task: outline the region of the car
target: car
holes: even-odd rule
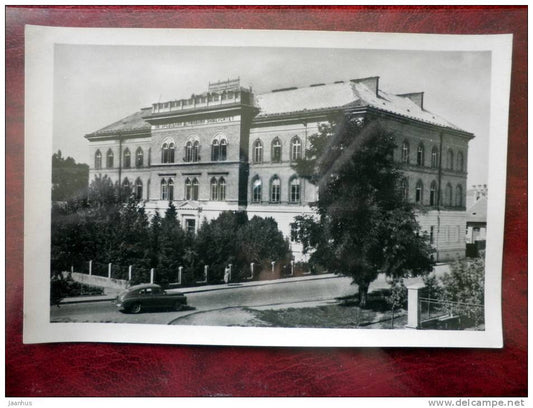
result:
[[[132,286],[118,295],[114,302],[115,306],[122,312],[139,314],[144,311],[159,309],[163,309],[179,311],[185,309],[187,305],[187,299],[184,294],[177,292],[169,293],[156,284],[141,284]]]

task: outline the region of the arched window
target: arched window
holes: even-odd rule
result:
[[[457,207],[462,207],[463,205],[463,189],[461,185],[460,184],[456,186],[456,192],[455,203]]]
[[[214,161],[218,161],[220,156],[220,146],[218,140],[214,139],[216,140],[213,140],[211,148],[211,160]]]
[[[161,200],[168,200],[168,185],[166,180],[162,178],[161,183]]]
[[[253,180],[252,185],[252,201],[256,203],[257,203],[261,202],[262,198],[262,184],[261,180],[257,177]]]
[[[401,156],[401,161],[404,163],[409,163],[409,143],[406,141],[404,141],[402,145]]]
[[[193,162],[197,162],[200,160],[199,151],[200,148],[198,140],[193,143],[192,150],[192,160]]]
[[[463,154],[460,150],[457,155],[457,170],[462,172],[463,170],[464,172],[464,159]]]
[[[168,199],[169,201],[173,201],[174,199],[174,183],[172,179],[169,179],[168,184]]]
[[[148,166],[152,165],[151,164],[151,148],[149,148],[148,151]]]
[[[111,149],[110,148],[107,152],[106,157],[106,167],[109,168],[113,168],[114,162],[114,157],[113,153]]]
[[[192,182],[192,200],[198,200],[199,196],[199,183],[197,178],[194,178]]]
[[[281,183],[279,177],[276,176],[275,175],[271,181],[270,196],[270,201],[273,203],[280,203]]]
[[[291,141],[291,160],[293,161],[301,159],[302,153],[302,144],[300,138],[296,135]]]
[[[445,191],[445,205],[450,207],[453,205],[452,188],[451,184],[449,182],[446,186]]]
[[[213,201],[217,201],[218,199],[218,183],[215,177],[214,176],[211,180],[210,184],[211,196],[211,200]]]
[[[95,154],[95,169],[99,170],[100,169],[102,168],[102,155],[99,149],[98,149]]]
[[[169,145],[168,154],[168,163],[174,163],[175,157],[175,145],[172,141]]]
[[[125,177],[122,183],[122,186],[125,187],[129,187],[130,185],[130,183],[127,177]]]
[[[186,143],[185,150],[185,154],[184,161],[187,162],[191,162],[192,160],[192,143],[193,142],[189,141]]]
[[[175,145],[172,141],[168,143],[164,143],[162,147],[162,163],[174,163],[175,153]]]
[[[408,201],[409,197],[408,180],[405,176],[403,179],[402,177],[400,188],[401,195],[403,200]]]
[[[434,168],[438,168],[439,166],[439,160],[438,153],[439,155],[438,149],[435,145],[432,150],[431,157],[431,167]]]
[[[123,167],[126,168],[130,168],[131,166],[131,154],[129,149],[127,148],[126,148],[123,154]]]
[[[225,201],[226,187],[226,183],[224,178],[222,176],[219,180],[219,201]]]
[[[165,143],[162,145],[161,154],[161,162],[163,163],[167,163],[168,161],[168,145],[169,144]]]
[[[430,201],[429,205],[432,206],[436,206],[437,204],[437,193],[438,195],[437,183],[434,181],[433,181],[430,186]]]
[[[220,142],[220,156],[219,160],[221,161],[225,161],[227,158],[227,143],[226,139],[221,139]]]
[[[300,202],[300,180],[295,175],[290,181],[289,186],[290,190],[289,197],[289,201],[292,203],[296,203]]]
[[[422,204],[423,202],[423,184],[421,180],[419,180],[416,185],[415,194],[415,202],[418,204]]]
[[[143,196],[143,184],[141,179],[139,178],[137,178],[135,185],[135,192],[134,190],[135,198],[138,200],[142,200]]]
[[[188,178],[186,178],[185,183],[185,199],[187,200],[191,200],[192,198],[192,184],[190,179]]]
[[[421,144],[418,146],[417,153],[417,165],[420,166],[424,166],[425,164],[425,159],[424,148],[423,144]]]
[[[253,147],[253,162],[256,163],[262,163],[263,159],[263,145],[262,143],[259,139],[254,142]]]
[[[143,166],[144,156],[144,155],[143,151],[141,147],[138,147],[136,151],[136,153],[135,164],[138,168]]]
[[[277,137],[273,140],[272,144],[271,161],[276,163],[281,162],[282,146],[280,139]]]
[[[453,170],[454,166],[454,154],[452,149],[448,149],[447,154],[447,168],[451,170]]]

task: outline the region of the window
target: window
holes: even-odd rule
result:
[[[452,150],[450,148],[447,153],[447,167],[449,170],[453,170],[454,166],[454,154]]]
[[[273,141],[272,144],[271,161],[276,163],[281,162],[281,159],[282,147],[280,139],[276,137]]]
[[[213,140],[211,148],[211,160],[214,161],[218,161],[219,159],[220,152],[220,148],[218,140],[214,139],[216,140]]]
[[[162,163],[174,163],[175,155],[175,145],[172,141],[168,143],[164,143],[162,147]]]
[[[290,196],[289,198],[291,203],[296,203],[300,202],[300,181],[297,177],[293,177],[290,182]]]
[[[99,170],[100,169],[102,168],[102,155],[100,151],[101,150],[97,150],[95,154],[95,169]]]
[[[290,234],[290,241],[293,242],[299,242],[298,237],[298,227],[296,223],[291,223],[290,225],[291,229]]]
[[[418,204],[422,204],[423,200],[423,184],[421,180],[419,180],[416,185],[415,196],[415,202]]]
[[[227,142],[225,139],[221,139],[220,144],[220,161],[225,161],[227,158]]]
[[[417,153],[417,165],[419,166],[423,166],[425,165],[424,148],[423,144],[421,144],[418,146]]]
[[[215,177],[214,176],[211,180],[210,184],[211,190],[211,200],[213,201],[217,201],[218,199],[218,183]]]
[[[174,199],[174,183],[172,179],[169,179],[168,184],[168,199],[169,201],[173,201]]]
[[[463,205],[463,190],[461,185],[457,185],[456,188],[456,194],[455,203],[457,207],[462,207]]]
[[[464,159],[463,154],[462,152],[458,152],[457,157],[457,170],[462,172],[463,170],[464,172]]]
[[[188,178],[186,178],[185,183],[185,199],[187,200],[191,200],[192,194],[192,184],[190,179]]]
[[[434,226],[431,226],[430,229],[430,244],[434,244]]]
[[[168,185],[166,180],[162,178],[161,183],[161,200],[168,200]]]
[[[199,161],[200,160],[199,151],[200,148],[198,140],[193,143],[192,150],[192,161],[195,162]]]
[[[123,154],[123,167],[126,168],[130,168],[131,166],[131,154],[129,149],[127,148],[126,148]]]
[[[219,201],[225,201],[226,185],[225,179],[222,176],[219,180]]]
[[[291,160],[293,161],[301,159],[302,149],[302,144],[300,138],[296,136],[292,139],[291,144]]]
[[[185,156],[184,161],[189,162],[193,161],[192,160],[192,141],[191,143],[190,141],[186,143],[185,150]]]
[[[134,190],[135,198],[138,200],[142,200],[143,196],[143,184],[140,178],[137,178],[135,185],[135,192]]]
[[[130,183],[127,177],[125,178],[124,179],[122,183],[122,187],[126,188],[130,187]]]
[[[262,163],[263,159],[263,146],[261,141],[257,139],[254,143],[253,148],[253,162],[256,163]]]
[[[402,198],[403,200],[408,201],[409,197],[409,193],[408,180],[407,178],[403,178],[401,181],[401,185],[400,186]]]
[[[256,203],[261,202],[262,198],[262,183],[260,179],[256,177],[252,184],[252,201]]]
[[[271,188],[270,201],[273,203],[279,203],[280,201],[280,190],[281,184],[280,179],[276,176],[275,175],[271,182]]]
[[[138,147],[136,151],[136,155],[135,162],[136,167],[142,167],[143,165],[144,156],[143,151],[141,147]]]
[[[113,153],[111,149],[109,149],[106,156],[106,167],[109,168],[113,168],[114,162],[114,157]]]
[[[446,186],[445,191],[445,205],[451,207],[453,202],[452,192],[452,188],[451,184],[448,183]]]
[[[433,206],[437,205],[437,184],[434,180],[431,184],[430,189],[430,206]]]
[[[197,179],[198,178],[194,178],[192,182],[192,200],[198,200],[199,194],[199,183]]]
[[[433,147],[431,155],[431,167],[434,168],[438,168],[439,166],[438,149],[435,145],[435,147]]]
[[[401,161],[404,163],[409,163],[409,145],[407,141],[404,141],[402,145],[401,156]]]
[[[186,231],[187,233],[194,234],[195,232],[196,220],[194,219],[186,219],[185,221]]]

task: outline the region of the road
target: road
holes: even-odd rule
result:
[[[314,302],[328,300],[333,300],[338,297],[354,294],[357,289],[351,284],[351,279],[346,277],[330,277],[323,279],[278,283],[274,281],[270,284],[258,286],[227,286],[227,289],[192,293],[187,293],[188,304],[195,310],[178,311],[163,311],[143,313],[136,315],[120,313],[110,301],[99,302],[68,304],[62,304],[60,308],[51,307],[51,322],[99,322],[167,324],[180,317],[200,311],[216,310],[234,306],[250,307],[283,305],[300,304],[304,302]]]

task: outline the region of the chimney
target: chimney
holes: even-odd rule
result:
[[[405,97],[409,99],[422,109],[423,109],[423,100],[424,92],[419,92],[415,93],[399,94],[396,96]]]
[[[375,91],[376,96],[378,96],[379,82],[379,76],[374,76],[376,77],[370,77],[358,79],[351,79],[350,81],[352,82],[361,83],[366,86],[371,90]]]

